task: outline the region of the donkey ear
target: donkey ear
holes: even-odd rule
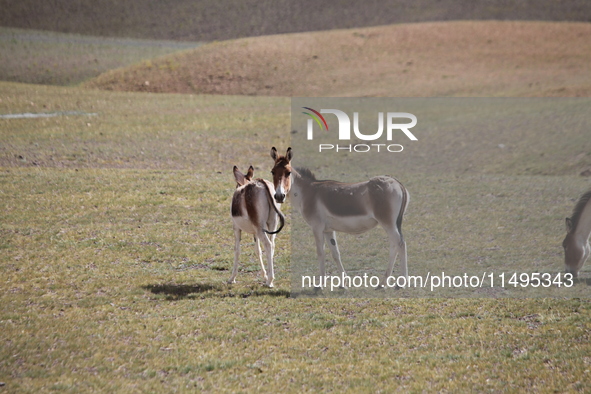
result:
[[[245,176],[246,180],[248,181],[252,180],[254,173],[254,169],[252,165],[251,165],[248,170],[247,174]]]
[[[571,218],[566,217],[568,218],[565,219],[566,229],[567,233],[570,233],[573,229],[572,222]]]
[[[287,150],[286,154],[286,158],[288,161],[292,161],[291,160],[293,156],[292,150],[290,146]]]
[[[239,186],[242,186],[248,182],[248,181],[244,175],[238,170],[237,166],[234,166],[233,171],[235,179]]]
[[[275,160],[277,160],[278,157],[276,148],[272,146],[270,154],[272,159]]]

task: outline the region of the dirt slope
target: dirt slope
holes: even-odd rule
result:
[[[368,28],[257,37],[208,44],[199,48],[167,56],[136,66],[108,72],[87,83],[88,87],[111,90],[249,95],[303,96],[591,96],[591,24],[562,22],[532,22],[462,21],[394,25]]]

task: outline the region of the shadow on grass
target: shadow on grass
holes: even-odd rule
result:
[[[575,278],[573,281],[575,285],[578,284],[586,284],[587,286],[591,286],[591,278]]]
[[[290,292],[287,290],[263,288],[255,290],[251,289],[245,289],[241,291],[234,291],[231,286],[206,284],[200,284],[190,285],[189,284],[159,284],[142,286],[142,288],[149,291],[154,294],[166,296],[165,300],[174,301],[183,299],[212,298],[247,298],[253,296],[290,297]]]

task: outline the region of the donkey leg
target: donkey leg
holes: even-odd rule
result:
[[[261,234],[256,234],[258,235],[255,235],[256,248],[255,248],[259,261],[261,268],[261,273],[265,281],[269,280],[268,279],[267,273],[265,269],[265,265],[263,260],[261,248],[260,244],[260,240]],[[264,232],[263,235],[265,235]]]
[[[322,281],[326,274],[325,260],[324,241],[324,235],[322,231],[318,231],[314,230],[314,235],[316,246],[318,260],[319,266],[319,271]]]
[[[265,253],[267,262],[267,268],[268,272],[265,277],[266,281],[266,285],[271,288],[275,286],[273,285],[274,275],[273,256],[274,250],[274,246],[270,239],[269,239],[268,235],[263,233],[261,236],[261,239],[265,249]]]
[[[588,240],[583,242],[582,249],[582,256],[580,260],[574,268],[574,269],[571,268],[570,270],[567,268],[566,272],[572,274],[574,278],[578,278],[579,271],[580,271],[591,254],[591,245],[590,245]]]
[[[341,260],[340,252],[338,248],[338,244],[336,238],[336,234],[333,230],[332,232],[325,232],[324,235],[326,242],[328,245],[331,252],[332,256],[338,267],[342,275],[346,275],[346,273]]]
[[[228,283],[236,283],[235,279],[237,275],[239,259],[240,251],[241,230],[238,228],[234,228],[235,242],[234,252],[235,252],[234,260],[234,264],[231,276],[229,280],[228,279]]]
[[[406,243],[403,237],[401,237],[400,243],[401,265],[401,275],[404,275],[407,283],[408,283],[408,277],[407,256],[407,248]]]
[[[267,230],[273,233],[276,229],[278,220],[278,216],[275,212],[271,212],[268,219],[267,223]],[[270,240],[274,247],[275,243],[275,240],[276,234],[269,234]]]
[[[269,273],[267,283],[268,287],[273,287],[274,273],[274,264],[275,242],[276,234],[265,234],[265,236],[269,238],[271,248],[270,259],[268,262],[268,271]],[[267,223],[268,227],[268,230],[272,232],[276,231],[277,226],[279,217],[275,212],[270,212],[269,219]]]
[[[385,287],[388,279],[392,274],[397,257],[400,252],[401,256],[401,262],[403,274],[406,276],[406,247],[403,251],[401,247],[403,243],[402,238],[396,228],[387,228],[386,231],[388,233],[389,243],[389,260],[387,268],[383,279],[379,286]]]

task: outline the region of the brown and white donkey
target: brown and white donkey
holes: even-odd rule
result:
[[[241,232],[244,231],[254,235],[256,246],[257,256],[260,262],[262,274],[268,287],[273,287],[274,274],[273,259],[275,244],[275,235],[281,231],[285,222],[285,218],[273,198],[275,191],[273,184],[263,179],[252,179],[254,170],[251,165],[246,175],[242,174],[235,165],[233,171],[237,184],[232,200],[231,211],[235,240],[235,256],[232,274],[228,282],[233,284],[237,275],[240,251]],[[260,244],[261,240],[264,246],[267,263],[267,272],[263,261]],[[275,230],[278,218],[281,226]]]

